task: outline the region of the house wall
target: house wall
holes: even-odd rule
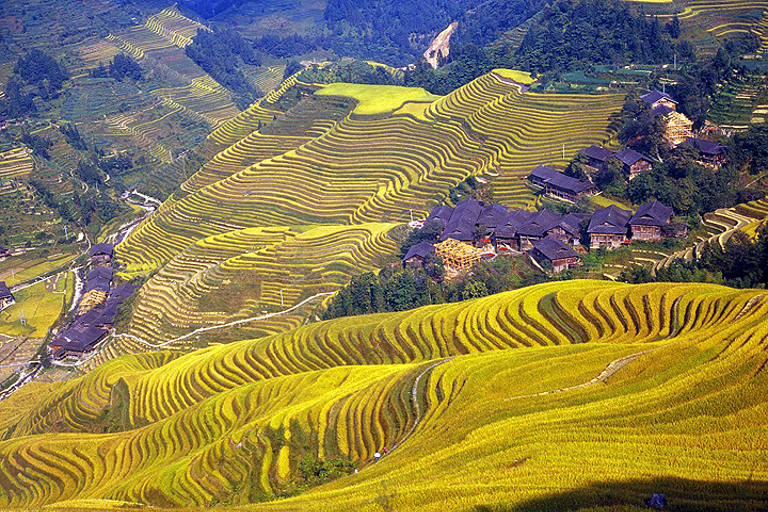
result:
[[[625,235],[613,234],[602,234],[592,233],[590,236],[590,248],[597,248],[601,247],[612,248],[617,248],[621,246],[625,238]]]
[[[650,171],[653,165],[649,162],[644,160],[640,160],[631,166],[624,166],[624,172],[628,175],[629,179],[632,179],[641,173]]]
[[[553,272],[558,273],[569,268],[574,265],[579,261],[579,258],[565,258],[563,259],[557,259],[552,261]]]
[[[657,241],[662,239],[661,231],[661,226],[654,226],[634,225],[636,226],[631,226],[632,238],[638,240],[653,241]]]

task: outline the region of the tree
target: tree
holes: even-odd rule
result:
[[[465,287],[462,294],[462,298],[465,300],[487,296],[489,293],[488,289],[485,283],[481,281],[471,281]]]

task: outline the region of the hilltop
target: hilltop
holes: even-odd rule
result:
[[[766,352],[764,348],[767,305],[763,291],[738,291],[710,285],[624,285],[605,282],[577,281],[544,285],[458,304],[323,322],[269,337],[213,347],[180,357],[164,352],[119,358],[64,386],[32,384],[3,403],[0,486],[3,506],[104,506],[98,499],[165,506],[240,505],[305,491],[280,502],[253,505],[252,510],[317,510],[377,509],[440,510],[596,510],[589,507],[641,507],[652,492],[665,492],[672,510],[732,510],[732,506],[762,507],[767,493],[763,446],[768,438],[764,400]],[[340,474],[357,472],[325,484],[308,476],[311,461],[341,461]],[[386,446],[389,453],[378,463],[371,459]]]

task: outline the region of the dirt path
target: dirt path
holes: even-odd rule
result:
[[[576,385],[553,390],[530,394],[514,396],[506,399],[508,401],[517,399],[544,396],[552,394],[556,394],[574,390],[586,388],[604,382],[624,367],[642,356],[660,349],[669,345],[662,345],[637,353],[622,357],[610,362],[601,373],[589,381]]]
[[[406,434],[392,447],[390,451],[394,451],[398,447],[404,443],[412,434],[418,426],[423,418],[423,412],[422,412],[418,401],[416,398],[419,383],[422,377],[435,368],[452,360],[453,356],[436,362],[431,365],[419,374],[415,380],[411,392],[411,396],[414,401],[414,409],[416,413],[414,423]]]

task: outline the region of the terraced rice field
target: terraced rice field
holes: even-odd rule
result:
[[[122,32],[109,34],[103,42],[90,44],[81,50],[81,56],[89,62],[97,64],[95,54],[101,62],[112,51],[101,48],[101,44],[110,44],[119,51],[127,54],[162,76],[172,83],[179,82],[176,86],[155,89],[151,91],[166,106],[206,122],[215,128],[239,113],[233,102],[230,93],[207,74],[186,56],[183,49],[188,45],[198,29],[209,30],[205,26],[184,16],[173,6],[165,9],[147,19],[143,25],[137,25]]]
[[[535,198],[520,178],[540,163],[561,163],[564,143],[568,159],[579,149],[611,137],[611,114],[621,109],[622,95],[589,96],[524,94],[511,71],[498,70],[445,97],[432,97],[418,89],[336,84],[306,97],[286,112],[271,110],[297,80],[296,76],[212,133],[207,142],[214,156],[118,247],[118,258],[128,276],[164,269],[141,290],[146,307],[137,309],[129,332],[153,344],[173,339],[187,330],[278,306],[275,285],[251,293],[252,303],[207,310],[196,303],[214,286],[231,286],[218,270],[204,276],[193,271],[195,283],[171,270],[170,278],[163,273],[190,258],[207,262],[205,241],[221,237],[235,250],[227,259],[243,253],[235,241],[245,233],[278,233],[286,239],[267,243],[278,245],[313,238],[316,230],[349,234],[386,224],[387,230],[410,219],[410,210],[421,216],[445,198],[449,190],[471,175],[494,178],[496,200],[511,206],[532,206]],[[280,282],[285,292],[281,305],[290,306],[303,297],[334,289],[360,269],[376,268],[375,259],[392,255],[396,250],[394,243],[371,243],[357,238],[354,245],[365,254],[359,255],[329,237],[323,250],[338,268],[331,281],[289,258]],[[282,256],[265,249],[265,255],[245,266],[271,283],[268,259],[274,264]]]
[[[651,492],[665,491],[668,501],[691,510],[730,510],[763,506],[767,480],[768,416],[765,401],[768,327],[765,291],[728,289],[704,284],[625,285],[606,282],[577,281],[546,284],[453,305],[432,306],[408,312],[348,318],[310,325],[279,335],[210,348],[180,357],[166,351],[118,358],[77,380],[21,391],[0,406],[0,506],[89,505],[94,509],[122,502],[163,506],[242,505],[271,498],[296,483],[299,462],[307,455],[322,458],[340,457],[357,463],[360,472],[287,499],[250,505],[247,510],[377,510],[382,502],[400,511],[507,510],[560,510],[615,505],[617,510],[639,510]],[[391,453],[375,464],[371,455],[386,446]]]
[[[759,52],[768,52],[768,3],[764,0],[751,1],[741,0],[693,0],[684,2],[682,9],[677,10],[663,6],[660,17],[671,17],[674,12],[678,12],[679,20],[686,26],[693,29],[697,29],[713,38],[721,38],[729,35],[750,33],[758,36],[762,42]]]
[[[703,224],[707,233],[699,236],[696,244],[681,251],[676,252],[656,263],[655,268],[668,265],[675,259],[681,258],[685,261],[690,261],[696,258],[699,252],[708,244],[716,244],[723,247],[737,231],[742,231],[754,236],[758,226],[765,222],[768,217],[768,197],[763,199],[741,204],[734,207],[720,209],[704,215]]]
[[[34,161],[30,155],[29,151],[25,147],[21,147],[0,153],[0,181],[9,179],[20,178],[26,178],[34,169]]]
[[[586,145],[609,137],[612,108],[620,109],[621,95],[579,96],[521,94],[518,86],[488,75],[430,104],[422,119],[408,113],[368,116],[352,113],[341,119],[332,119],[316,137],[284,153],[257,162],[230,175],[210,174],[214,167],[229,173],[234,166],[222,168],[220,161],[235,154],[246,154],[250,146],[286,143],[253,131],[252,108],[211,135],[225,138],[238,132],[248,134],[215,157],[218,162],[205,166],[200,177],[193,177],[182,189],[192,193],[169,202],[154,217],[134,231],[120,253],[130,272],[155,268],[201,237],[256,226],[286,226],[302,224],[345,224],[404,221],[412,208],[423,214],[444,197],[448,189],[471,175],[500,176],[496,181],[497,200],[511,206],[524,206],[533,203],[533,196],[519,178],[538,163],[560,162],[564,142],[567,158]],[[299,133],[310,135],[305,122]],[[302,123],[300,112],[291,122]]]
[[[349,277],[378,267],[382,256],[396,251],[396,245],[387,233],[396,226],[392,224],[360,224],[352,226],[318,226],[303,230],[284,228],[250,228],[207,237],[193,244],[178,254],[142,288],[136,301],[130,333],[152,343],[159,343],[173,335],[179,336],[195,328],[220,324],[254,316],[262,312],[282,310],[316,293],[332,291],[346,283]],[[242,289],[237,287],[244,282],[249,284]]]

